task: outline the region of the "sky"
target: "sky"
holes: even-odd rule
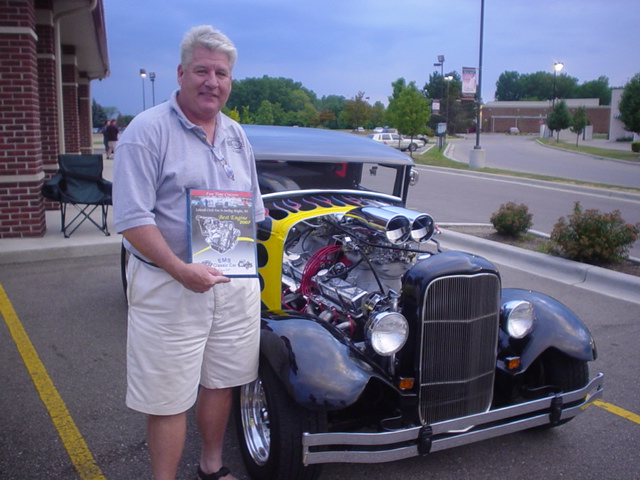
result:
[[[179,45],[186,31],[194,26],[208,24],[228,35],[238,48],[238,59],[232,75],[235,80],[268,76],[294,79],[319,97],[337,94],[351,100],[361,91],[373,103],[380,101],[387,105],[392,83],[401,77],[421,88],[440,67],[434,66],[440,54],[445,56],[444,74],[479,65],[481,12],[481,0],[104,0],[110,63],[110,77],[92,83],[92,96],[103,107],[115,107],[123,114],[135,115],[143,110],[143,88],[145,108],[166,100],[177,87],[176,71],[179,60]],[[579,84],[607,76],[611,87],[621,87],[640,71],[637,33],[640,22],[640,10],[634,0],[485,0],[482,73],[482,101],[494,101],[495,86],[500,74],[508,70],[521,73],[553,72],[554,62],[564,62],[564,73],[576,78]],[[156,74],[155,82],[140,77],[140,68]]]

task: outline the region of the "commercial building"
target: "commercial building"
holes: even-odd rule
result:
[[[515,127],[521,132],[538,133],[541,125],[545,124],[547,116],[553,109],[552,101],[497,101],[485,103],[482,112],[484,132],[508,132],[510,128]],[[603,106],[599,105],[599,99],[564,99],[572,115],[578,107],[585,107],[588,120],[593,127],[593,134],[608,134],[610,125],[611,109],[609,105]]]
[[[103,0],[0,0],[0,238],[19,237],[38,237],[44,235],[46,229],[45,210],[47,206],[41,194],[41,185],[57,171],[57,158],[60,153],[92,153],[91,81],[104,78],[110,73]]]

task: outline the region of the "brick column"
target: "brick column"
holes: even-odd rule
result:
[[[56,81],[55,49],[54,44],[55,40],[53,18],[53,7],[50,0],[37,0],[35,13],[36,19],[36,32],[38,36],[37,49],[39,99],[42,146],[42,158],[45,181],[49,180],[58,170],[59,137]],[[45,200],[45,206],[47,210],[54,210],[59,208],[59,204],[50,200]]]
[[[78,96],[80,149],[82,154],[89,154],[93,153],[92,117],[91,96],[90,80],[86,76],[81,74],[78,85]]]
[[[78,98],[78,79],[77,60],[75,52],[75,47],[70,45],[62,45],[62,84],[63,104],[64,132],[65,152],[68,154],[80,154],[80,130]]]
[[[46,228],[44,202],[40,192],[44,176],[42,166],[40,118],[38,94],[38,68],[36,56],[37,35],[35,29],[35,13],[33,0],[23,1],[0,0],[0,113],[0,200],[0,238],[43,236]]]

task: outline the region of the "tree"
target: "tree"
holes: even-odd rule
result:
[[[559,134],[561,130],[565,129],[570,127],[572,120],[571,115],[565,101],[563,100],[556,104],[551,113],[547,117],[547,124],[550,129],[557,132],[557,141],[559,141]]]
[[[237,122],[240,122],[240,114],[237,108],[237,107],[232,110],[228,110],[228,108],[225,112],[229,117]]]
[[[415,82],[412,82],[400,92],[398,98],[390,101],[389,110],[393,124],[405,135],[410,136],[412,140],[417,135],[421,133],[425,133],[428,120],[430,116],[429,102],[416,87]]]
[[[119,128],[126,128],[133,119],[135,115],[128,114],[126,115],[118,114],[116,121],[117,124]]]
[[[103,107],[97,103],[95,99],[92,102],[92,116],[93,128],[102,128],[105,124],[108,119]]]
[[[378,126],[382,126],[386,124],[386,111],[385,107],[383,103],[377,100],[374,104],[371,110],[371,114],[370,123],[369,127],[373,128]]]
[[[553,73],[541,71],[528,74],[520,74],[514,71],[507,71],[501,74],[496,84],[496,91],[495,96],[497,100],[506,101],[514,101],[527,100],[540,101],[554,98],[554,77]],[[578,79],[564,74],[556,75],[555,82],[555,98],[576,98],[576,93],[578,90]]]
[[[254,120],[255,124],[262,125],[273,125],[274,123],[273,105],[267,100],[263,100],[253,120]]]
[[[638,73],[626,84],[618,106],[620,113],[620,119],[624,124],[627,130],[635,133],[640,134],[640,73]]]
[[[345,97],[337,95],[331,95],[327,96],[323,96],[319,103],[319,108],[321,113],[319,119],[321,125],[327,128],[335,129],[340,128],[339,121],[340,114],[344,110],[346,102]]]
[[[293,125],[299,123],[300,115],[306,119],[310,118],[310,107],[315,110],[314,118],[317,114],[319,102],[314,92],[303,87],[301,83],[288,78],[273,78],[265,75],[261,78],[248,78],[238,81],[234,81],[232,91],[227,106],[230,110],[237,108],[242,112],[242,107],[248,107],[250,112],[258,112],[264,100],[268,101],[273,107],[273,124],[280,125]]]
[[[109,107],[103,107],[103,109],[106,115],[109,120],[115,119],[119,116],[119,111],[117,107],[111,106],[107,106]]]
[[[447,130],[452,133],[459,131],[466,131],[474,122],[475,115],[474,104],[476,102],[460,100],[462,88],[462,82],[460,74],[456,71],[449,72],[443,78],[438,71],[436,71],[429,77],[429,81],[424,87],[424,91],[429,99],[434,99],[443,97],[440,101],[440,108],[438,113],[432,113],[429,122],[429,128],[436,130],[439,123],[447,122]],[[451,80],[446,80],[449,76]],[[443,88],[441,92],[441,84]]]
[[[570,127],[572,132],[576,134],[576,146],[578,146],[580,136],[583,132],[585,128],[588,124],[588,119],[586,113],[586,109],[584,106],[580,106],[575,112],[573,116],[571,125]]]
[[[611,105],[611,90],[608,77],[604,76],[601,76],[596,80],[585,82],[577,88],[577,98],[599,98],[600,105]]]
[[[367,99],[364,98],[365,92],[358,92],[354,100],[347,101],[344,108],[345,118],[354,129],[368,123],[370,118],[371,110],[371,106],[367,103]]]
[[[522,97],[522,87],[520,83],[520,74],[515,71],[506,71],[501,74],[496,83],[495,99],[498,101],[519,101]]]

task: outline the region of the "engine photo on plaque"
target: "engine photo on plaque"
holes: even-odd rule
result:
[[[242,191],[197,190],[192,189],[188,191],[189,225],[189,254],[191,262],[204,264],[216,268],[229,277],[245,277],[257,275],[256,258],[255,229],[252,196],[250,192]]]

